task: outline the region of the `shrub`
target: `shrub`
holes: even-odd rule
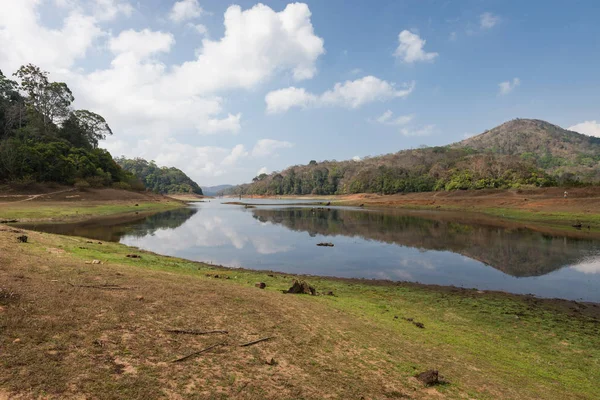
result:
[[[89,189],[90,185],[86,180],[82,179],[76,179],[74,184],[75,188],[79,190],[80,191],[85,191],[88,187]]]
[[[103,187],[105,183],[105,178],[101,176],[90,176],[92,177],[87,177],[86,180],[88,182],[89,186],[96,188],[101,187]]]
[[[9,183],[10,186],[18,190],[26,189],[30,187],[36,183],[35,179],[33,179],[30,175],[26,175],[21,178],[11,180]]]

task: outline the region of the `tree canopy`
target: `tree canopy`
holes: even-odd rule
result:
[[[74,97],[68,86],[62,82],[52,82],[49,78],[49,74],[34,65],[30,64],[20,68],[14,75],[20,80],[20,84],[10,79],[0,71],[0,182],[54,182],[68,184],[78,183],[83,186],[107,186],[112,185],[127,189],[135,188],[140,189],[144,188],[132,174],[125,171],[115,162],[109,152],[98,148],[98,143],[113,133],[103,116],[87,110],[72,110]]]
[[[116,162],[125,170],[133,174],[142,181],[147,188],[157,193],[166,194],[186,193],[203,194],[202,190],[200,186],[179,169],[172,167],[158,167],[154,161],[148,161],[141,158],[129,159],[123,157],[116,158]]]

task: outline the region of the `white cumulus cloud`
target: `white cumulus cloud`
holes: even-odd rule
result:
[[[175,42],[174,36],[169,33],[165,33],[157,31],[150,31],[148,28],[141,31],[129,30],[123,31],[116,37],[111,38],[109,42],[109,48],[115,55],[129,54],[137,58],[143,58],[156,53],[165,52],[169,52],[172,46]]]
[[[286,148],[290,148],[294,146],[294,144],[290,142],[286,141],[282,141],[271,139],[260,139],[253,148],[252,153],[252,157],[264,157],[275,154],[277,150]]]
[[[267,113],[274,113],[283,112],[293,107],[306,108],[317,103],[317,96],[307,92],[304,88],[290,87],[269,92],[266,96],[265,99],[267,106]]]
[[[501,95],[505,95],[511,93],[515,88],[519,86],[521,82],[519,78],[513,78],[513,80],[511,81],[507,81],[499,83],[499,94]]]
[[[435,125],[427,125],[420,128],[411,129],[409,128],[402,128],[400,131],[401,134],[405,136],[428,136],[432,134],[435,130]]]
[[[104,34],[95,17],[83,14],[78,8],[69,11],[68,15],[62,22],[58,28],[47,28],[41,24],[38,8],[41,3],[37,0],[21,0],[17,1],[3,1],[0,7],[0,64],[5,73],[15,72],[22,64],[33,63],[51,71],[63,71],[71,67],[76,60],[84,57],[96,39]]]
[[[204,10],[200,6],[197,0],[182,0],[175,3],[172,8],[169,14],[169,19],[175,22],[181,22],[197,18],[201,16]]]
[[[500,17],[495,15],[490,12],[485,12],[480,15],[480,27],[483,29],[490,29],[492,28],[500,22]]]
[[[585,121],[581,123],[576,124],[566,129],[591,136],[600,137],[600,123],[595,120],[591,120],[589,121]]]
[[[410,64],[421,61],[426,62],[431,62],[439,55],[435,52],[425,52],[423,48],[425,47],[426,41],[420,38],[420,36],[407,30],[404,30],[398,35],[399,45],[394,54],[399,59],[406,63]]]
[[[94,0],[94,16],[100,20],[105,21],[113,20],[121,14],[129,17],[133,13],[134,9],[132,5],[127,1],[115,0]]]
[[[248,156],[248,153],[245,148],[242,144],[238,144],[231,150],[230,154],[225,157],[222,162],[223,165],[233,165],[235,164],[241,159]]]
[[[260,168],[256,174],[256,176],[258,176],[262,174],[267,174],[269,173],[269,169],[268,171],[267,167],[263,167],[261,168]]]
[[[398,126],[405,125],[414,119],[414,115],[407,115],[395,117],[394,118],[393,113],[391,110],[388,110],[374,120],[381,124],[393,126]]]
[[[327,91],[319,95],[312,94],[305,91],[305,89],[292,87],[277,90],[268,93],[265,98],[268,113],[273,113],[284,112],[294,107],[302,108],[313,107],[336,106],[344,107],[354,109],[371,102],[388,100],[407,96],[414,90],[414,82],[403,84],[401,88],[397,88],[394,83],[390,83],[373,76],[368,76],[352,81],[347,81],[343,83],[336,83],[333,89]]]

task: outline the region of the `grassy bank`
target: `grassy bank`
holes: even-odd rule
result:
[[[412,210],[447,211],[469,213],[478,213],[489,216],[517,222],[534,224],[540,227],[545,226],[549,228],[570,231],[574,230],[573,225],[582,223],[583,229],[587,232],[600,233],[600,214],[594,213],[566,212],[550,212],[498,207],[482,207],[470,206],[466,207],[451,205],[434,205],[396,204],[388,206],[375,205],[376,208],[394,208]],[[349,202],[345,202],[332,202],[333,205],[345,206],[352,205],[354,206],[365,203]]]
[[[332,291],[336,296],[307,296],[283,294],[294,279],[293,275],[241,270],[229,270],[136,250],[114,243],[89,243],[86,239],[28,232],[29,243],[17,243],[18,234],[5,227],[0,233],[0,332],[0,396],[67,398],[82,395],[91,398],[325,398],[376,398],[589,399],[599,398],[600,358],[600,306],[443,287],[309,277],[307,281],[323,294]],[[449,383],[428,388],[413,378],[414,374],[430,368],[438,369]],[[167,329],[225,330],[229,333],[195,336],[167,333]],[[170,361],[215,344],[222,345],[178,364]],[[246,348],[239,344],[266,337],[274,338]],[[267,288],[263,290],[254,287],[255,282],[266,282]],[[127,258],[132,253],[142,258]],[[102,264],[87,264],[96,259]]]
[[[42,220],[55,221],[68,221],[81,220],[89,218],[102,217],[113,215],[122,215],[140,213],[146,213],[164,211],[177,208],[184,206],[181,202],[173,201],[165,201],[160,203],[154,202],[128,204],[80,205],[69,203],[64,204],[38,205],[34,207],[27,205],[24,206],[20,203],[0,206],[0,219],[16,219],[20,221],[38,221]]]
[[[151,193],[109,189],[88,189],[82,192],[72,189],[64,189],[51,193],[33,194],[21,194],[0,196],[0,220],[17,220],[21,222],[37,222],[41,221],[56,222],[71,222],[103,217],[114,216],[148,215],[157,212],[183,207],[186,203],[171,198]]]

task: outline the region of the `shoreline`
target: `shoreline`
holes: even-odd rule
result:
[[[574,231],[573,225],[581,224],[585,227],[590,226],[590,231],[600,235],[600,185],[591,187],[571,188],[554,187],[550,188],[490,189],[440,192],[403,193],[391,195],[384,195],[368,193],[348,195],[330,195],[270,196],[256,195],[244,197],[236,203],[250,204],[255,203],[261,199],[273,199],[292,200],[296,199],[311,200],[325,204],[330,201],[332,206],[358,206],[362,205],[366,208],[465,212],[482,214],[507,220],[546,226],[567,231]],[[569,192],[566,199],[563,195],[565,191]],[[234,203],[238,196],[232,196]]]

